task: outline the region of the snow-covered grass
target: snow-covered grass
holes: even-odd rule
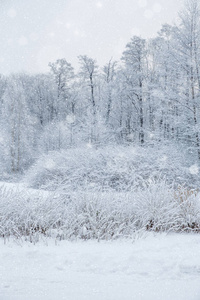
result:
[[[162,180],[143,181],[143,185],[130,192],[67,192],[65,188],[61,187],[54,192],[29,189],[22,185],[0,183],[0,277],[0,300],[53,300],[57,299],[78,300],[161,300],[200,300],[200,236],[190,231],[198,232],[200,227],[200,199],[195,190],[188,190],[182,186],[177,189]],[[184,231],[188,233],[179,233]]]
[[[4,237],[5,242],[11,235],[18,239],[25,237],[31,242],[35,243],[39,241],[43,235],[49,237],[53,237],[57,240],[68,240],[81,239],[88,240],[92,239],[103,240],[111,240],[123,237],[133,237],[137,231],[163,231],[167,232],[194,231],[196,232],[200,230],[200,201],[198,196],[192,191],[188,191],[182,187],[176,191],[164,181],[149,181],[135,191],[123,193],[115,192],[116,193],[102,192],[97,193],[86,192],[68,193],[64,190],[60,189],[55,192],[50,192],[27,189],[13,185],[0,186],[0,236]]]
[[[57,241],[57,246],[54,239],[45,239],[34,245],[30,243],[10,240],[5,246],[2,238],[0,241],[0,272],[1,276],[0,285],[0,300],[53,300],[57,299],[78,300],[174,300],[200,300],[200,237],[196,234],[159,234],[147,233],[141,237],[128,240],[119,240],[110,242],[84,241],[73,242],[65,241]]]

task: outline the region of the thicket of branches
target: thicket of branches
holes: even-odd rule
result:
[[[197,165],[193,165],[188,169],[188,162],[184,160],[187,153],[186,149],[182,149],[180,154],[180,147],[174,148],[163,146],[159,148],[150,147],[148,148],[128,146],[119,146],[113,147],[113,145],[96,149],[87,147],[52,152],[41,156],[39,160],[27,171],[23,179],[27,186],[36,189],[55,191],[61,188],[69,192],[129,192],[140,186],[142,180],[165,178],[168,184],[175,182],[175,186],[182,185],[186,185],[188,189],[193,188],[198,188],[199,184],[199,177],[195,174]]]
[[[181,187],[175,191],[173,185],[169,185],[164,181],[158,181],[150,180],[143,182],[142,186],[129,193],[106,193],[102,192],[90,193],[83,192],[69,193],[60,189],[54,193],[40,194],[34,193],[30,190],[18,191],[9,190],[3,187],[0,190],[0,236],[6,240],[10,237],[15,237],[23,240],[25,239],[35,243],[42,237],[49,237],[61,240],[62,239],[74,240],[75,239],[86,239],[109,240],[123,237],[134,238],[140,232],[152,231],[155,232],[200,232],[200,201],[194,190],[189,192],[186,188]]]

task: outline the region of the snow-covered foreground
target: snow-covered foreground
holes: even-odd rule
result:
[[[194,235],[154,235],[149,235],[144,238],[135,240],[134,242],[125,240],[108,242],[84,241],[73,242],[61,241],[56,246],[54,240],[48,240],[47,244],[40,242],[35,245],[25,242],[19,245],[12,241],[4,245],[3,240],[0,241],[0,300],[53,300],[57,299],[78,300],[86,299],[105,300],[176,300],[200,300],[200,235]]]

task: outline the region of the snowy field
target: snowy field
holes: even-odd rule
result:
[[[54,240],[42,241],[34,245],[27,242],[17,243],[11,240],[5,244],[0,239],[0,300],[53,300],[57,299],[78,300],[86,299],[93,300],[200,300],[200,235],[186,234],[174,234],[168,235],[162,234],[154,235],[148,234],[141,238],[137,238],[133,241],[125,240],[108,242],[82,241],[72,242],[62,241],[55,244]]]

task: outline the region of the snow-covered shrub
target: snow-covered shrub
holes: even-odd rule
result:
[[[13,235],[17,237],[25,236],[29,237],[32,242],[38,240],[40,233],[49,236],[54,236],[61,239],[81,238],[86,239],[112,239],[117,237],[130,235],[134,230],[134,215],[132,202],[131,198],[124,195],[103,193],[95,194],[88,193],[82,194],[78,193],[70,194],[47,194],[41,193],[37,195],[26,191],[13,191],[2,188],[0,190],[0,235],[4,237],[8,237]]]
[[[177,206],[179,210],[178,212],[180,219],[180,223],[183,230],[191,230],[199,231],[200,229],[200,197],[197,190],[193,189],[190,190],[184,186],[179,186],[177,190],[175,191],[174,196],[176,202],[176,206]]]
[[[132,189],[131,188],[140,176],[137,171],[137,165],[131,158],[135,149],[126,150],[118,148],[114,149],[99,149],[91,148],[89,144],[88,146],[82,149],[69,149],[68,151],[52,152],[48,155],[42,156],[34,166],[29,171],[26,175],[25,180],[30,187],[39,188],[43,188],[49,190],[55,190],[60,187],[64,188],[68,191],[125,191]]]
[[[41,207],[42,205],[41,197],[36,196],[36,197],[24,191],[15,191],[6,189],[2,186],[0,189],[0,232],[1,236],[7,237],[13,235],[20,237],[23,235],[27,235],[32,236],[37,231],[44,232],[49,225],[48,214],[48,209],[44,215],[45,207]]]
[[[143,187],[138,190],[135,194],[135,211],[136,219],[140,222],[140,226],[149,230],[159,231],[163,231],[171,229],[177,229],[180,222],[179,209],[176,202],[174,200],[174,191],[173,187],[167,184],[165,180],[160,181],[156,181],[152,179],[145,182]]]
[[[166,177],[168,183],[175,182],[182,185],[187,182],[189,187],[198,186],[198,176],[191,173],[190,165],[178,151],[171,152],[171,147],[167,148],[155,149],[150,147],[147,149],[130,146],[128,147],[113,147],[96,148],[90,144],[79,148],[51,152],[47,155],[42,155],[32,168],[25,174],[25,181],[29,187],[38,188],[42,188],[48,190],[55,190],[61,187],[67,191],[89,191],[93,192],[102,191],[109,191],[107,192],[118,191],[129,192],[137,187],[141,186],[141,182],[147,180],[151,177],[158,179],[162,175]]]
[[[67,238],[75,236],[79,238],[88,239],[113,239],[122,236],[130,236],[135,230],[135,221],[133,208],[134,208],[132,199],[129,196],[117,194],[101,193],[97,194],[85,193],[87,194],[82,194],[77,197],[71,199],[71,203],[69,203],[68,216],[63,224],[62,229],[61,238]]]
[[[144,182],[142,186],[131,192],[73,192],[67,193],[65,189],[60,189],[53,192],[27,190],[13,190],[1,187],[0,190],[0,236],[6,238],[13,235],[20,239],[23,236],[35,243],[41,235],[58,239],[95,239],[100,240],[104,239],[108,240],[123,237],[130,237],[139,231],[143,232],[147,230],[158,231],[200,231],[200,201],[197,195],[191,193],[189,196],[184,198],[183,195],[187,195],[184,188],[177,190],[163,180],[156,181],[153,180]]]

